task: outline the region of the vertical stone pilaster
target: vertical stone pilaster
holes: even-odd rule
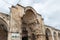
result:
[[[54,40],[54,34],[52,30],[52,40]]]
[[[59,40],[58,33],[57,31],[56,36],[57,40]]]
[[[53,40],[52,35],[50,35],[49,38],[49,40]]]
[[[8,40],[11,40],[11,33],[8,32]]]
[[[21,15],[18,14],[22,14],[18,11],[20,10],[16,7],[12,6],[11,10],[11,14],[10,23],[10,29],[8,35],[8,37],[9,35],[8,40],[22,40],[22,36],[21,33],[22,35],[21,26],[22,22],[21,19]],[[22,11],[21,8],[20,11]]]

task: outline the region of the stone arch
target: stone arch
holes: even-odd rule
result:
[[[7,26],[8,26],[6,22],[1,18],[0,19],[0,40],[9,40],[7,39],[8,37],[8,31]]]
[[[50,29],[46,28],[48,29],[45,30],[46,40],[51,40],[51,33]]]
[[[35,21],[36,21],[37,16],[36,18],[36,13],[34,9],[30,7],[26,7],[25,10],[25,14],[23,16],[23,21],[28,24],[31,23],[33,23]]]
[[[0,18],[4,20],[7,24],[8,26],[9,24],[10,16],[9,15],[4,13],[0,13]]]
[[[24,8],[26,9],[24,10],[25,12],[29,9],[31,9],[36,15],[37,11],[36,13],[35,9],[31,8],[33,7],[28,6]]]

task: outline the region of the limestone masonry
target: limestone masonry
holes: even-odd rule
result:
[[[10,14],[1,13],[0,11],[0,40],[60,40],[60,30],[54,28],[50,26],[44,24],[44,20],[41,15],[36,12],[33,8],[29,6],[25,7],[22,6],[18,4],[16,6],[12,6],[10,9]]]

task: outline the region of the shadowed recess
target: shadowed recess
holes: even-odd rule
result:
[[[30,9],[28,9],[25,13],[25,15],[23,17],[23,21],[28,24],[34,22],[36,20],[36,16],[34,12]]]

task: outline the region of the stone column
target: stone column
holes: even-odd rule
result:
[[[52,30],[52,39],[54,40],[54,34]]]
[[[52,35],[49,35],[49,40],[53,40]]]
[[[57,40],[59,40],[58,33],[57,31],[56,36]]]
[[[11,40],[11,34],[12,33],[8,32],[8,40]]]

